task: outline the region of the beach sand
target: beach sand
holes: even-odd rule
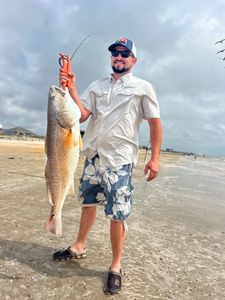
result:
[[[210,187],[211,179],[208,173],[203,182],[198,172],[202,171],[201,160],[196,162],[179,154],[161,153],[161,168],[158,178],[150,183],[147,183],[143,174],[145,151],[141,149],[133,180],[136,189],[134,196],[134,210],[128,221],[128,232],[123,257],[123,293],[112,298],[117,299],[180,299],[225,299],[225,243],[224,174],[217,173],[218,188],[215,188],[215,181]],[[45,164],[44,143],[0,140],[0,226],[1,230],[0,245],[0,299],[61,299],[107,299],[112,297],[103,294],[102,289],[106,279],[106,273],[111,261],[111,251],[109,239],[109,220],[105,218],[102,207],[98,208],[96,221],[87,243],[87,259],[63,262],[53,262],[52,257],[53,251],[69,246],[75,237],[79,226],[80,207],[76,197],[67,197],[63,210],[63,238],[56,238],[44,231],[43,227],[50,211],[50,205],[46,198],[44,171]],[[79,163],[75,177],[75,184],[77,189],[83,165],[84,157],[80,157]]]

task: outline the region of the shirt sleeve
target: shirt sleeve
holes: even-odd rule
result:
[[[90,86],[80,95],[80,99],[85,108],[88,109],[93,115],[94,109],[94,101],[93,92],[91,90],[91,86]]]
[[[149,82],[145,82],[144,86],[143,87],[143,91],[142,95],[141,104],[142,115],[144,119],[153,118],[160,118],[160,113],[159,104],[156,95],[154,87]]]

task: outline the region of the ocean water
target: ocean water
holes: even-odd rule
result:
[[[183,194],[181,195],[187,196],[194,197],[195,199],[213,201],[218,204],[225,205],[225,157],[199,157],[195,158],[192,156],[185,156],[174,166],[169,170],[167,170],[168,176],[166,174],[162,174],[162,180],[171,186],[171,188],[175,188]]]
[[[129,221],[128,239],[125,253],[129,252],[125,257],[129,277],[136,279],[134,288],[129,282],[125,283],[130,295],[135,295],[134,299],[225,299],[225,288],[224,284],[225,276],[225,157],[200,157],[184,156],[175,165],[167,167],[162,166],[158,178],[150,183],[144,182],[143,178],[136,178],[134,182],[136,186],[134,212]],[[135,257],[131,257],[129,253],[136,253]]]
[[[166,214],[166,218],[168,217],[172,222],[170,214],[179,219],[183,216],[185,221],[188,222],[187,217],[192,219],[189,225],[192,226],[199,224],[210,226],[210,224],[225,230],[225,157],[204,157],[184,156],[173,166],[162,168],[157,179],[151,183],[142,182],[139,179],[137,183],[138,184],[136,201],[137,208],[141,206],[143,211],[151,214],[155,207],[162,207],[159,211],[162,215]],[[144,201],[139,201],[141,197]],[[217,222],[220,218],[221,223]]]

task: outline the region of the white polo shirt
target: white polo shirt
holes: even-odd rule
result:
[[[98,153],[100,166],[104,167],[109,166],[116,168],[122,165],[132,163],[137,164],[138,146],[138,133],[140,125],[143,119],[152,118],[160,118],[159,106],[153,86],[148,82],[132,75],[132,73],[128,73],[120,78],[116,82],[112,76],[93,82],[81,96],[81,100],[83,104],[92,114],[85,132],[83,140],[83,152],[87,157],[92,158]]]

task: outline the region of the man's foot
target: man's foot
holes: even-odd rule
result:
[[[107,284],[104,288],[103,290],[105,294],[111,295],[115,294],[119,294],[122,290],[122,275],[121,270],[118,272],[111,271],[111,269],[109,269],[108,275]]]
[[[72,251],[70,247],[66,248],[68,249],[58,251],[53,254],[53,259],[56,260],[60,261],[65,260],[78,259],[85,258],[86,256],[86,251],[85,247],[84,250],[80,252],[76,252]]]

